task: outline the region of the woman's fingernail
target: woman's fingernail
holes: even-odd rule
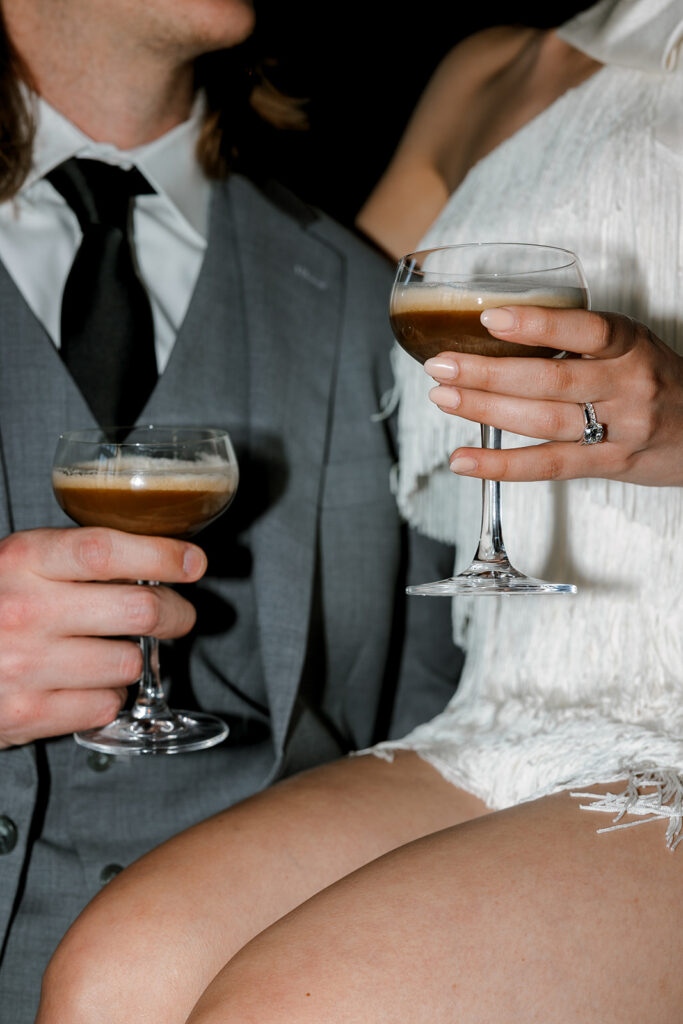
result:
[[[431,389],[429,393],[429,398],[440,408],[448,411],[452,411],[458,408],[461,403],[461,392],[453,387],[438,386]]]
[[[506,332],[511,330],[518,326],[518,318],[510,309],[503,307],[484,310],[479,318],[483,325],[489,330],[496,332]]]
[[[425,361],[424,366],[425,371],[431,376],[441,378],[453,379],[459,374],[459,367],[457,363],[449,361],[439,357],[431,358]]]
[[[450,463],[449,467],[452,472],[465,474],[474,471],[477,467],[477,463],[475,459],[463,456],[454,458]]]

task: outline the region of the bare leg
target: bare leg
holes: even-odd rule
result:
[[[90,904],[67,934],[47,970],[37,1024],[122,1024],[181,1023],[218,970],[253,936],[319,890],[385,852],[428,832],[487,812],[481,801],[452,787],[414,754],[402,754],[390,765],[371,756],[348,759],[295,777],[176,837],[123,872]]]
[[[369,1024],[577,1024],[680,1024],[683,995],[683,934],[679,923],[683,888],[683,856],[666,850],[662,822],[605,835],[596,835],[601,819],[578,809],[578,801],[562,794],[487,816],[419,840],[380,858],[329,888],[257,937],[221,972],[188,1019],[188,1024]]]

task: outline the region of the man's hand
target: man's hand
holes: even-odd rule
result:
[[[125,699],[127,686],[140,677],[142,662],[139,646],[132,640],[114,638],[146,635],[169,639],[187,634],[195,622],[194,607],[168,587],[144,587],[121,580],[152,580],[169,583],[189,583],[201,578],[206,568],[206,557],[199,547],[177,540],[132,535],[104,528],[42,529],[13,534],[0,541],[0,749],[37,739],[99,726],[113,720]]]

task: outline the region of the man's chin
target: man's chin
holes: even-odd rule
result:
[[[252,0],[193,0],[193,15],[197,30],[197,41],[205,52],[233,47],[245,41],[253,33],[255,22]]]

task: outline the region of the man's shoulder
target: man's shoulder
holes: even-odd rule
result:
[[[287,187],[275,179],[261,180],[236,174],[230,180],[229,187],[239,194],[240,202],[249,201],[258,210],[276,220],[282,230],[302,231],[314,237],[323,244],[335,250],[348,262],[362,267],[364,272],[386,279],[392,272],[392,265],[389,259],[375,247],[373,243],[336,221],[332,217],[301,199]]]

